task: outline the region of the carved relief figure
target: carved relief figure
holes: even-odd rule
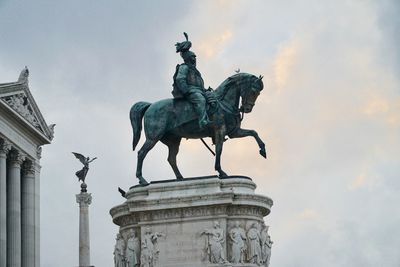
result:
[[[133,246],[135,253],[137,261],[137,266],[139,266],[140,262],[141,249],[141,245],[139,239],[139,237],[135,236],[135,238],[133,240]]]
[[[150,267],[152,263],[152,254],[147,245],[145,241],[142,241],[141,246],[141,250],[140,267]]]
[[[225,241],[224,232],[220,225],[218,221],[214,221],[214,227],[211,229],[206,229],[201,233],[207,235],[207,247],[206,247],[209,258],[210,263],[225,263],[227,262],[224,255],[223,244]]]
[[[121,234],[118,233],[116,238],[116,242],[114,252],[114,261],[115,267],[125,267],[125,254],[124,256],[125,248],[125,242],[121,235]]]
[[[10,97],[8,104],[9,103],[11,107],[23,116],[27,116],[26,115],[28,112],[26,105],[26,98],[24,95],[20,94],[21,95],[17,95]]]
[[[229,237],[232,243],[231,252],[231,263],[243,263],[244,261],[244,256],[246,249],[246,243],[245,245],[246,235],[244,229],[240,227],[240,225],[239,221],[235,221],[235,226],[231,229],[229,233]]]
[[[135,234],[134,230],[132,229],[129,234],[127,242],[125,255],[126,259],[126,267],[135,267],[139,265],[139,259],[141,259],[137,257],[139,248],[138,245],[139,241]]]
[[[260,244],[261,238],[260,233],[258,227],[258,223],[254,222],[251,226],[247,233],[248,247],[248,262],[260,265],[261,263],[261,242]]]
[[[14,95],[10,97],[5,99],[8,104],[16,111],[28,121],[36,127],[39,125],[39,124],[36,118],[33,114],[32,110],[29,109],[28,104],[28,98],[23,94],[17,94],[19,95]]]
[[[267,267],[269,266],[271,255],[271,250],[273,242],[272,241],[270,238],[270,236],[268,233],[269,226],[267,226],[263,223],[262,225],[261,238],[262,259],[262,264]]]
[[[141,267],[154,267],[156,263],[158,260],[159,251],[158,246],[158,238],[161,237],[165,237],[165,234],[156,232],[152,233],[150,227],[146,228],[142,243],[141,260]]]

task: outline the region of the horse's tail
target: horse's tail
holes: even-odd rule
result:
[[[138,102],[134,104],[130,110],[130,119],[133,131],[133,149],[134,151],[140,139],[141,132],[142,128],[142,121],[144,114],[147,109],[151,104],[147,102]]]

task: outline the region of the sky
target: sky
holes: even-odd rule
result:
[[[400,49],[400,2],[395,0],[279,1],[182,1],[76,1],[22,1],[0,0],[0,82],[16,81],[25,64],[30,70],[30,89],[48,124],[57,123],[53,143],[43,149],[41,164],[41,263],[43,267],[78,266],[78,207],[74,195],[79,192],[79,184],[74,174],[81,166],[70,152],[75,151],[99,158],[92,165],[86,181],[94,199],[90,207],[91,263],[98,267],[112,266],[115,238],[118,228],[112,222],[109,210],[124,201],[116,189],[127,189],[138,182],[135,178],[136,152],[131,151],[132,133],[128,116],[129,108],[137,101],[154,101],[170,97],[172,78],[176,66],[181,60],[173,44],[183,40],[183,30],[189,34],[206,87],[216,87],[236,70],[264,76],[264,88],[252,113],[245,115],[242,128],[255,129],[267,145],[268,160],[260,157],[255,141],[250,138],[229,140],[224,145],[222,165],[227,174],[248,175],[257,185],[256,193],[270,196],[274,201],[271,214],[265,218],[273,242],[271,266],[290,267],[339,267],[400,266],[400,193]],[[212,157],[199,140],[183,140],[178,158],[182,174],[188,177],[214,174]],[[166,160],[167,148],[159,143],[147,156],[142,174],[149,180],[172,179],[174,175]]]

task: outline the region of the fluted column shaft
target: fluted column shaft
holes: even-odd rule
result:
[[[23,166],[23,171],[21,193],[21,210],[22,214],[21,218],[22,232],[22,267],[35,267],[35,163],[31,161],[27,161]]]
[[[83,267],[84,266],[90,266],[90,247],[89,224],[89,207],[92,199],[91,194],[84,192],[80,192],[82,193],[76,195],[76,199],[79,204],[80,211],[79,226],[79,266]]]
[[[17,151],[14,150],[10,152],[10,161],[8,173],[7,196],[7,267],[21,267],[21,165],[24,159],[23,155]]]
[[[39,161],[41,157],[42,148],[38,146],[37,153],[37,159],[35,163],[35,267],[40,267],[40,215],[40,173],[41,167]]]
[[[7,175],[7,166],[6,162],[7,154],[10,148],[10,144],[2,138],[0,141],[0,266],[7,266],[7,207],[7,181],[6,183]]]

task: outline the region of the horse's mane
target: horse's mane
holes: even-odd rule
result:
[[[254,81],[257,77],[251,74],[245,73],[239,73],[229,77],[220,84],[215,90],[215,92],[216,98],[220,100],[223,99],[227,92],[227,91],[244,83],[249,83]]]

